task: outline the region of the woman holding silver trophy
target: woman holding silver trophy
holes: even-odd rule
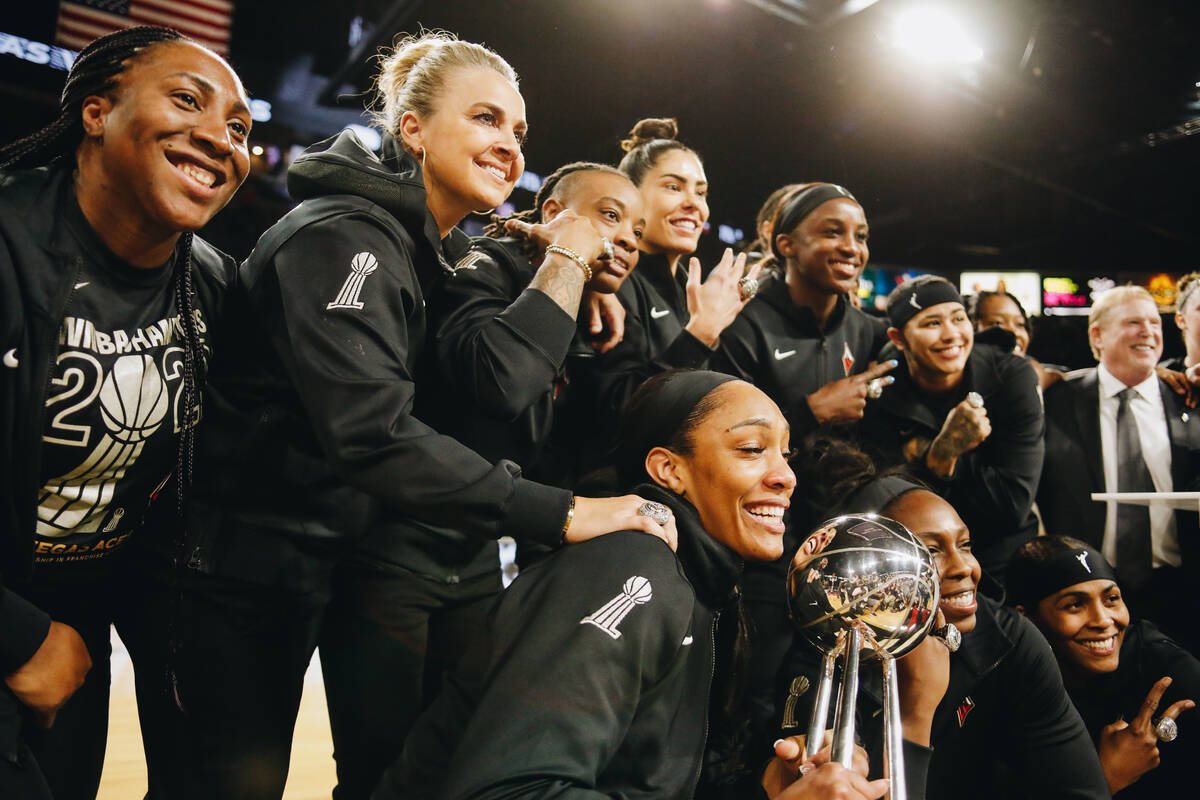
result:
[[[948,677],[941,695],[928,683],[938,666],[928,642],[898,662],[900,712],[910,798],[923,796],[919,781],[923,777],[925,798],[959,798],[968,786],[972,797],[1108,798],[1108,787],[1086,729],[1067,695],[1052,651],[1030,621],[979,592],[985,581],[971,548],[971,533],[953,506],[919,482],[901,474],[878,475],[866,455],[842,441],[826,437],[812,442],[811,453],[830,515],[879,515],[902,525],[927,547],[939,580],[937,610],[949,625],[933,632],[957,651],[949,655]],[[822,653],[799,639],[789,655],[782,674],[791,680],[785,711],[785,734],[792,735],[808,723],[821,670]],[[868,752],[877,762],[884,750],[876,714],[885,704],[884,690],[877,672],[865,664],[858,672],[857,729]],[[830,554],[839,548],[837,535],[822,525],[801,547]],[[928,758],[928,772],[921,776],[922,759]],[[919,666],[905,663],[914,658],[925,661]],[[865,613],[879,613],[872,605]]]
[[[680,537],[677,553],[653,539],[618,533],[558,552],[519,574],[492,612],[482,675],[459,675],[418,722],[400,759],[377,790],[374,799],[485,796],[641,796],[661,798],[704,796],[711,785],[705,757],[710,731],[720,727],[738,687],[738,651],[746,634],[738,610],[737,584],[744,561],[774,560],[782,553],[783,519],[796,479],[788,464],[789,428],[777,406],[757,388],[723,374],[676,369],[650,379],[635,393],[608,469],[594,481],[612,487],[637,487],[647,515],[673,513]],[[782,800],[880,797],[888,785],[828,762],[792,785],[780,783],[771,795]],[[717,632],[730,623],[738,638],[731,648]]]

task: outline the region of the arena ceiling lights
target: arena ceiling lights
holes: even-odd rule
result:
[[[933,6],[919,6],[904,10],[895,16],[892,43],[895,47],[916,61],[933,64],[970,64],[979,62],[983,56],[983,50],[969,35],[956,17],[944,8]]]

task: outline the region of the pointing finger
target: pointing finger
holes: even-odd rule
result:
[[[873,365],[863,372],[859,377],[868,381],[878,377],[884,376],[898,365],[898,360],[893,359],[888,361]]]

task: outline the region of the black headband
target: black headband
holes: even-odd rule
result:
[[[889,299],[887,312],[891,325],[900,330],[914,316],[929,307],[948,302],[963,304],[962,296],[948,281],[940,280],[907,281],[896,288]]]
[[[656,388],[653,406],[635,417],[626,415],[617,449],[616,463],[625,482],[643,477],[645,456],[654,447],[667,446],[699,402],[717,387],[737,379],[730,375],[704,370],[681,370],[665,374]]]
[[[1014,558],[1009,564],[1006,576],[1009,604],[1020,605],[1031,611],[1035,609],[1040,601],[1072,585],[1093,580],[1106,580],[1117,583],[1115,571],[1100,552],[1085,545],[1058,552],[1041,562],[1035,562],[1021,558]]]
[[[892,474],[876,478],[852,493],[830,512],[828,516],[841,516],[853,514],[879,513],[899,497],[913,490],[928,489],[926,485],[915,479],[900,474]]]
[[[857,202],[856,198],[846,189],[836,184],[820,183],[798,190],[787,199],[781,208],[774,226],[771,247],[776,258],[782,260],[782,256],[776,249],[774,237],[781,234],[787,234],[794,230],[804,219],[823,203],[833,199],[846,198]]]

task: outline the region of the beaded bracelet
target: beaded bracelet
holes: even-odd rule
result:
[[[551,244],[545,248],[547,253],[556,253],[572,260],[580,267],[584,275],[584,282],[587,283],[592,279],[592,271],[588,263],[580,254],[573,250],[564,246],[557,244]]]
[[[562,536],[557,542],[561,545],[567,544],[567,532],[571,527],[571,520],[575,519],[575,495],[571,495],[571,504],[567,506],[567,520],[563,523]]]

